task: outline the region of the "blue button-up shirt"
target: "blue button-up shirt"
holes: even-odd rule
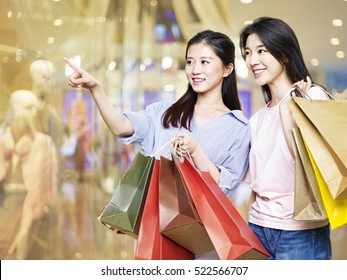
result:
[[[201,126],[198,125],[194,117],[192,120],[191,131],[181,128],[172,127],[165,129],[162,124],[161,118],[165,111],[173,103],[168,101],[153,103],[140,112],[124,112],[122,117],[127,117],[133,125],[134,134],[128,137],[118,137],[124,144],[139,143],[143,152],[147,156],[152,156],[175,136],[179,132],[184,132],[191,135],[204,151],[209,158],[221,172],[218,184],[228,197],[240,183],[248,167],[248,159],[251,135],[249,123],[247,119],[240,110],[231,111],[221,116],[216,118]]]

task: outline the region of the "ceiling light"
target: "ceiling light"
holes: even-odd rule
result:
[[[253,0],[240,0],[241,3],[246,4],[252,3]]]
[[[150,3],[150,4],[152,7],[156,7],[158,5],[158,1],[154,0],[152,0]]]
[[[345,53],[342,51],[337,51],[336,53],[336,57],[339,58],[344,58],[345,57]]]
[[[55,40],[55,38],[53,37],[48,37],[47,40],[47,44],[54,44]]]
[[[311,64],[314,66],[318,66],[320,63],[318,59],[315,58],[311,60]]]
[[[332,22],[333,25],[337,27],[339,27],[343,25],[343,21],[340,19],[334,19]]]
[[[53,23],[54,26],[61,26],[63,24],[63,20],[61,19],[55,19]]]
[[[331,44],[334,45],[339,45],[340,44],[340,40],[337,38],[331,38],[330,41]]]
[[[171,68],[173,65],[173,58],[171,57],[163,57],[162,60],[162,69],[166,70]]]
[[[111,61],[109,65],[108,66],[108,70],[111,71],[115,70],[116,66],[117,65],[115,61]]]

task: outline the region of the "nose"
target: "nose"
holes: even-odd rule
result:
[[[201,68],[199,63],[195,63],[193,66],[192,71],[193,74],[199,74],[201,72]]]
[[[259,64],[259,57],[257,53],[253,53],[249,55],[248,60],[250,66],[256,65]]]

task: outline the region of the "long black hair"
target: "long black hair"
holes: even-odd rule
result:
[[[308,75],[312,79],[308,70],[305,64],[298,40],[294,32],[290,26],[282,20],[280,19],[268,17],[260,17],[241,31],[240,36],[240,43],[239,41],[242,56],[245,60],[245,54],[246,42],[249,35],[254,33],[258,35],[266,48],[285,68],[287,74],[292,83],[305,79]],[[266,103],[272,99],[270,89],[268,85],[263,85],[262,88]]]
[[[188,41],[186,49],[185,58],[187,58],[187,54],[190,47],[195,44],[202,43],[207,44],[222,61],[225,66],[232,64],[234,65],[234,69],[231,74],[226,77],[224,77],[222,85],[222,99],[224,104],[231,110],[241,109],[241,106],[238,94],[235,67],[235,48],[234,44],[228,36],[222,33],[209,30],[206,30],[198,33]],[[184,95],[171,106],[166,111],[163,115],[162,120],[163,126],[168,129],[170,126],[177,127],[183,127],[190,130],[191,123],[197,98],[197,94],[193,89],[189,83],[188,88]]]

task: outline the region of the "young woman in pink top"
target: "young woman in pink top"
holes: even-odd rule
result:
[[[251,117],[252,142],[249,161],[249,175],[254,199],[251,204],[249,215],[249,223],[251,227],[271,255],[270,259],[286,260],[293,259],[331,259],[331,246],[329,222],[325,220],[316,222],[310,221],[296,221],[292,219],[294,204],[294,191],[295,165],[292,144],[291,129],[296,125],[287,102],[291,99],[291,92],[298,87],[313,98],[317,99],[326,98],[324,93],[319,87],[312,87],[310,75],[305,65],[297,38],[291,27],[280,19],[263,17],[256,20],[241,31],[240,40],[240,46],[242,54],[250,71],[253,75],[257,84],[262,87],[266,105]]]

